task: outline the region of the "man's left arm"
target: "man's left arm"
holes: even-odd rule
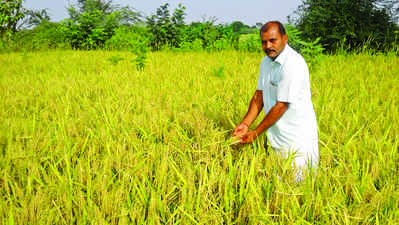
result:
[[[261,122],[256,128],[256,129],[252,131],[248,131],[245,135],[241,137],[241,143],[251,143],[259,136],[265,131],[269,128],[281,118],[283,114],[287,111],[289,103],[287,102],[280,102],[278,101],[270,110],[265,117]]]

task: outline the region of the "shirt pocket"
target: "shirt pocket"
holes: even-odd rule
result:
[[[279,78],[278,74],[276,74],[275,72],[270,75],[270,78],[268,82],[268,86],[270,91],[270,96],[273,101],[274,99],[274,103],[277,99],[277,94],[279,82],[280,81]]]

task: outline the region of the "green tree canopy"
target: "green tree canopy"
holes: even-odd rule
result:
[[[24,9],[22,5],[22,0],[0,0],[0,36],[2,36],[7,32],[16,32],[17,28],[17,25],[20,20],[24,18],[25,14],[24,13]]]
[[[25,17],[19,25],[19,30],[22,26],[22,28],[28,28],[32,27],[37,26],[44,23],[50,22],[50,18],[51,19],[46,9],[35,10],[27,9],[29,10],[25,10]]]
[[[76,5],[70,5],[68,9],[70,17],[66,22],[66,29],[65,31],[71,43],[72,47],[77,48],[96,48],[103,45],[106,41],[112,37],[116,28],[122,25],[131,25],[141,21],[141,15],[129,7],[120,7],[119,5],[113,4],[112,0],[78,0]]]
[[[356,48],[367,42],[372,48],[383,49],[387,47],[395,41],[395,29],[397,29],[391,17],[385,8],[379,7],[377,3],[383,1],[371,0],[360,0],[356,1],[350,0],[304,0],[296,12],[298,16],[296,21],[297,25],[305,39],[309,39],[314,40],[321,36],[320,43],[329,51],[334,51],[339,45],[344,44],[352,49]]]
[[[251,27],[248,25],[247,25],[240,21],[234,21],[229,25],[234,33],[243,34],[254,33],[258,32],[258,29],[255,27]]]
[[[151,41],[151,45],[154,50],[158,50],[162,47],[168,45],[175,47],[179,47],[179,43],[182,41],[182,37],[185,27],[185,21],[184,23],[185,15],[185,7],[182,5],[180,3],[171,16],[168,3],[165,3],[157,9],[156,13],[147,18],[146,22],[150,33],[152,34]]]

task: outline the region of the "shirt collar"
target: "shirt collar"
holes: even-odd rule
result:
[[[285,61],[285,60],[287,57],[289,51],[289,47],[290,48],[288,44],[287,43],[282,51],[275,60],[275,62],[279,63],[281,66]]]

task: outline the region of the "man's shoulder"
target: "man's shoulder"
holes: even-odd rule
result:
[[[283,64],[283,67],[291,67],[289,68],[295,67],[293,68],[300,67],[307,67],[306,61],[305,60],[303,56],[294,49],[292,48],[287,44],[286,48],[288,48],[287,54],[285,60]]]

